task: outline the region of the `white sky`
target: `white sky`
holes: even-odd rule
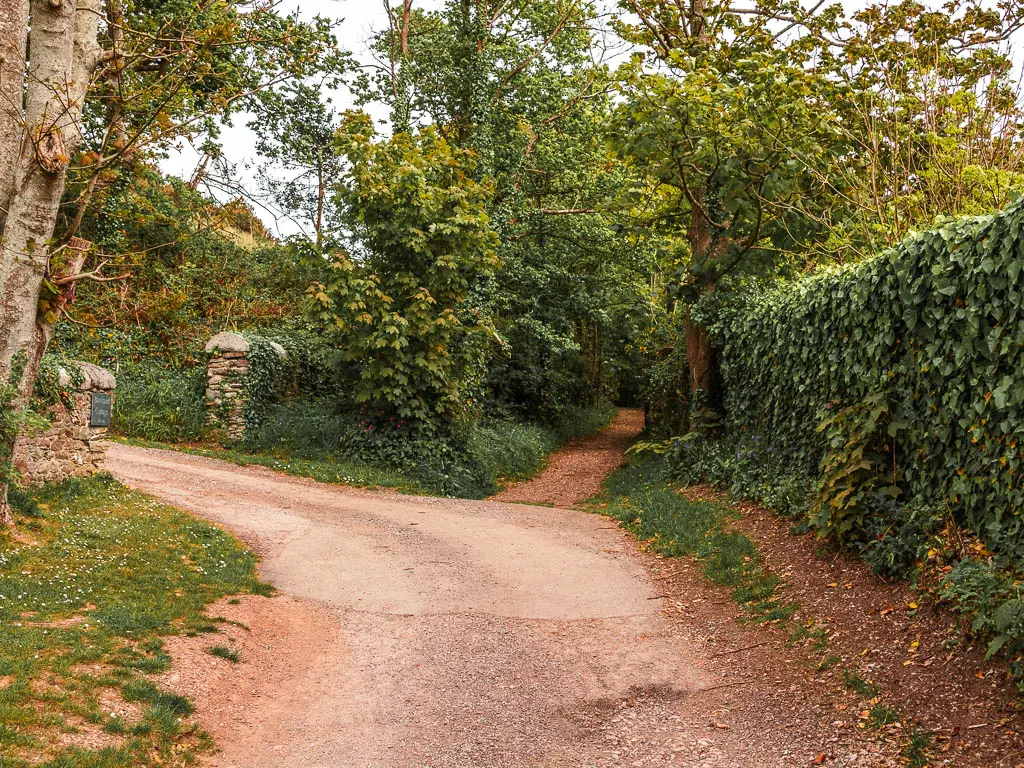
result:
[[[359,61],[368,60],[368,44],[376,32],[381,31],[387,24],[384,8],[384,0],[281,0],[279,8],[281,13],[288,14],[298,10],[302,18],[310,19],[317,15],[340,22],[335,32],[341,47],[353,53]],[[250,194],[256,192],[255,163],[255,136],[246,125],[248,119],[240,115],[223,133],[222,142],[226,158],[237,166],[238,179]],[[163,171],[187,179],[191,178],[199,160],[198,153],[189,146],[182,146],[162,163]],[[268,225],[282,235],[295,234],[301,230],[296,223],[282,219],[275,220],[272,211],[256,209]],[[841,0],[848,15],[868,4],[868,0]],[[416,7],[428,10],[440,7],[444,0],[417,0]],[[352,105],[346,103],[347,93],[335,95],[333,106],[340,112]],[[938,7],[944,0],[925,0],[925,5]],[[600,0],[610,8],[616,5],[615,0]],[[375,114],[374,117],[385,118],[387,114]]]

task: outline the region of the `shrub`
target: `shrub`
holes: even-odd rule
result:
[[[480,467],[484,475],[493,481],[504,479],[519,479],[529,476],[541,467],[549,454],[558,447],[558,441],[553,434],[539,425],[506,420],[472,427],[466,443],[467,455]]]
[[[862,556],[876,574],[884,577],[906,579],[913,575],[918,564],[927,553],[930,541],[942,525],[943,517],[934,510],[912,508],[885,494],[875,494],[864,499],[866,514],[862,522],[862,540],[856,545]]]
[[[144,364],[131,368],[122,368],[117,374],[117,387],[112,415],[112,430],[121,435],[163,442],[197,441],[204,436],[206,429],[206,412],[204,398],[206,382],[205,369],[198,367],[184,372],[149,364]]]

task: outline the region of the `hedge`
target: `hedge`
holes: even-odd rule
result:
[[[720,354],[725,414],[729,430],[753,433],[802,472],[816,473],[825,447],[818,427],[831,412],[881,397],[887,402],[892,421],[888,430],[899,466],[899,485],[912,500],[951,510],[960,521],[994,547],[1019,556],[1024,553],[1024,447],[1024,243],[1021,239],[1023,200],[996,215],[940,222],[934,230],[911,234],[901,245],[858,264],[833,269],[783,285],[744,294],[717,313],[710,326]]]

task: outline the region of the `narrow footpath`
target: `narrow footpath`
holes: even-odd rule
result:
[[[662,561],[642,551],[628,535],[604,518],[579,511],[515,504],[410,497],[327,485],[189,455],[118,445],[110,450],[108,466],[121,481],[232,530],[263,556],[262,576],[279,590],[275,598],[246,597],[221,602],[210,610],[224,628],[219,635],[168,639],[175,663],[161,682],[193,698],[200,724],[212,734],[221,750],[205,763],[211,768],[543,768],[606,766],[706,766],[710,768],[776,768],[822,764],[868,768],[899,765],[861,731],[836,725],[835,703],[814,691],[794,658],[792,675],[758,661],[763,649],[743,650],[752,641],[726,597],[710,591],[667,606]],[[590,495],[597,471],[579,480],[565,466],[582,466],[590,444],[605,473],[618,464],[638,414],[625,411],[607,434],[572,447],[575,457],[557,457],[533,488],[564,488],[574,500]],[[241,656],[237,665],[206,653],[213,644],[228,644]],[[533,494],[528,483],[502,497],[553,498],[553,493]],[[694,621],[694,615],[714,604],[722,622]]]
[[[644,428],[644,413],[642,409],[629,408],[620,410],[608,428],[592,436],[571,441],[552,456],[548,467],[534,478],[511,485],[492,497],[491,501],[545,504],[565,508],[574,508],[582,502],[595,496],[600,492],[602,482],[623,462],[623,455]]]

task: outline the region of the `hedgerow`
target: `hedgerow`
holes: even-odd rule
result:
[[[764,448],[796,474],[825,476],[814,521],[819,529],[840,539],[867,516],[863,502],[885,494],[950,512],[995,549],[1009,555],[1024,556],[1024,450],[1020,442],[1024,432],[1024,262],[1023,201],[996,215],[947,221],[932,230],[911,234],[901,245],[864,262],[823,272],[796,282],[744,294],[714,314],[710,324],[719,349],[728,430],[735,435],[758,435]]]

